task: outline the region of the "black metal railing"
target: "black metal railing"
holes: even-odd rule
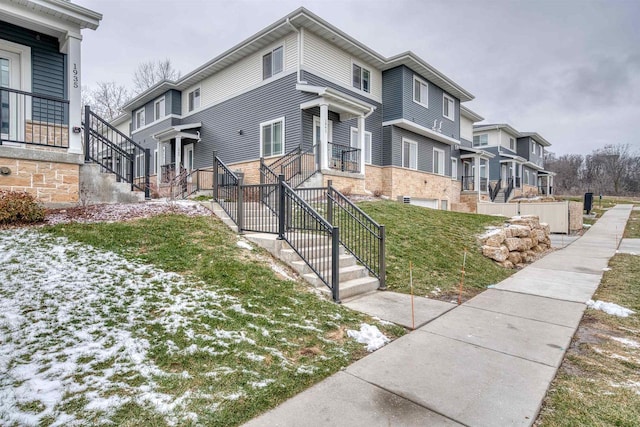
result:
[[[240,215],[237,224],[240,231],[248,231],[270,233],[276,234],[278,231],[279,194],[281,190],[279,184],[257,184],[253,185],[240,185],[238,203]]]
[[[174,174],[169,183],[169,198],[172,200],[185,198],[185,195],[187,191],[187,177],[189,173],[186,169],[182,168],[179,173]]]
[[[329,155],[329,168],[346,172],[357,173],[361,172],[360,168],[361,152],[359,148],[333,143],[328,143]]]
[[[339,263],[340,235],[339,228],[332,225],[320,214],[316,211],[285,182],[283,174],[280,178],[279,229],[278,233],[280,238],[284,239],[318,277],[332,292],[333,301],[339,302]]]
[[[69,100],[43,95],[37,95],[32,93],[4,87],[0,87],[0,145],[6,142],[27,144],[50,147],[69,148]]]
[[[508,183],[504,193],[504,200],[505,204],[509,199],[514,188],[514,179],[512,176],[510,179],[509,177],[507,181]]]
[[[462,176],[461,179],[462,187],[462,191],[474,191],[475,189],[474,177],[472,176]]]
[[[85,163],[93,162],[101,166],[102,171],[114,174],[119,181],[130,183],[132,190],[137,189],[145,192],[145,198],[150,199],[149,177],[151,156],[149,150],[138,144],[90,110],[90,106],[85,106],[83,126],[84,136]]]
[[[272,163],[267,165],[263,158],[260,159],[260,178],[262,184],[274,184],[278,182],[278,177],[281,173],[285,176],[285,180],[291,187],[296,188],[309,179],[317,170],[315,158],[314,154],[309,151],[303,151],[301,147],[297,147]]]
[[[496,200],[497,195],[501,189],[502,187],[502,179],[498,179],[500,180],[496,181],[495,186],[491,186],[491,184],[489,184],[489,193],[490,199],[492,202]]]
[[[161,172],[161,182],[164,183],[169,183],[175,178],[176,174],[176,164],[174,163],[169,163],[160,166]]]
[[[521,181],[522,181],[521,177],[515,177],[515,188],[521,188]]]
[[[340,244],[350,253],[374,276],[379,279],[381,290],[386,288],[385,242],[386,238],[385,227],[379,224],[341,193],[332,186],[333,182],[329,181],[327,197],[327,221],[340,229]]]
[[[547,190],[547,186],[543,185],[542,186],[538,186],[538,190],[539,194],[544,195],[552,195],[553,193],[553,188],[552,186],[548,187],[548,192]]]
[[[239,196],[241,197],[239,190],[242,181],[220,160],[214,151],[213,171],[214,169],[213,180],[213,198],[230,217],[234,223],[239,224],[239,218],[241,221],[242,210],[240,209]]]

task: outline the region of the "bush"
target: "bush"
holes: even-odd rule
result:
[[[45,215],[45,209],[38,204],[33,196],[25,192],[6,191],[0,190],[0,224],[34,223],[42,221]]]

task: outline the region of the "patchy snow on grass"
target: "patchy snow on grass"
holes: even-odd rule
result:
[[[640,348],[640,344],[636,341],[630,339],[617,337],[612,336],[611,339],[617,342],[622,344],[626,347],[633,348]]]
[[[243,240],[238,240],[236,244],[237,244],[237,246],[243,249],[249,250],[249,251],[253,250],[253,247],[248,243]]]
[[[586,304],[588,307],[597,310],[603,311],[608,314],[613,315],[620,317],[627,317],[630,315],[635,313],[633,310],[623,307],[614,303],[606,302],[598,300],[598,301],[589,300]]]
[[[358,343],[365,344],[368,352],[372,352],[382,347],[391,341],[375,326],[362,323],[359,331],[353,330],[347,330],[347,335],[350,337],[355,339]]]

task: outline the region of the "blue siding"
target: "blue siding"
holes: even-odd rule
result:
[[[384,121],[399,119],[403,118],[403,67],[399,66],[399,67],[384,71],[382,75],[383,84],[382,89],[382,96],[384,109],[383,116]]]
[[[407,67],[403,66],[402,69],[403,89],[402,93],[403,97],[403,118],[430,129],[434,126],[434,120],[437,120],[439,126],[442,121],[442,134],[451,137],[455,139],[459,139],[460,133],[460,103],[458,99],[447,93],[454,101],[454,121],[449,120],[443,116],[443,94],[445,93],[441,88],[437,86]],[[428,82],[428,93],[429,97],[428,108],[413,101],[413,76],[415,75]]]
[[[434,148],[444,151],[444,175],[450,176],[451,172],[451,156],[452,151],[451,146],[439,142],[423,136],[395,126],[390,126],[391,130],[391,141],[392,165],[402,167],[402,140],[405,138],[413,142],[417,143],[417,169],[420,171],[433,173],[433,156]]]

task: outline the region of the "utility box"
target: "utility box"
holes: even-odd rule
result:
[[[593,208],[593,194],[592,192],[588,192],[584,194],[584,204],[583,209],[587,212],[585,213],[590,214],[590,212]]]

